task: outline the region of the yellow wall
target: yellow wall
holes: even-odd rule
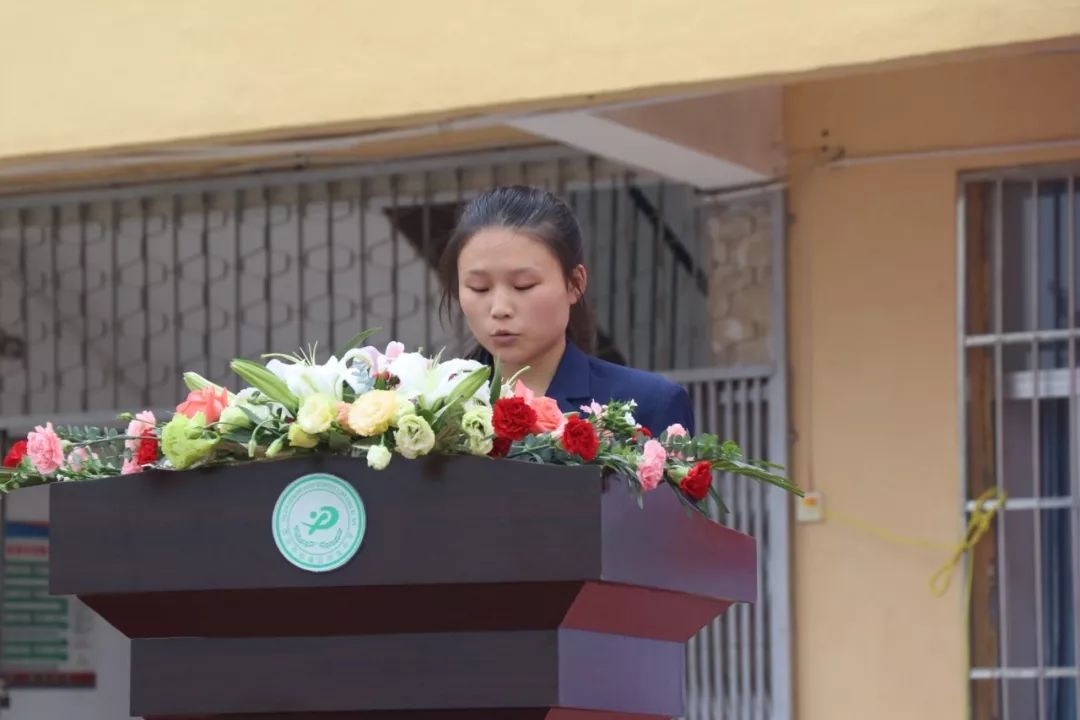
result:
[[[1080,7],[1075,0],[911,0],[896,2],[753,0],[706,2],[699,0],[551,0],[543,3],[481,0],[390,2],[383,0],[188,0],[184,2],[37,0],[0,3],[0,27],[4,32],[0,79],[4,111],[0,113],[0,158],[220,136],[272,133],[290,129],[373,127],[397,119],[466,112],[471,109],[630,92],[806,72],[1080,34]]]
[[[1080,138],[1080,53],[946,66],[796,85],[785,92],[785,132],[791,151],[790,307],[794,430],[793,474],[800,483],[823,491],[827,508],[903,533],[947,542],[961,533],[955,305],[955,203],[957,174],[965,169],[1080,158],[1080,148],[885,163],[842,169],[814,168],[811,162],[828,129],[828,143],[859,155],[975,144]],[[943,559],[941,553],[893,546],[837,522],[796,527],[795,576],[797,706],[799,720],[905,720],[925,718],[962,720],[964,703],[962,607],[959,578],[946,599],[932,599],[926,581]]]

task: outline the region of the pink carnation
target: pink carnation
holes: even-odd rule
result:
[[[139,447],[143,433],[147,430],[152,430],[156,425],[156,419],[152,411],[145,410],[136,414],[134,419],[128,425],[125,434],[131,437],[125,441],[125,447],[133,453],[137,451]]]
[[[96,459],[96,455],[85,447],[77,447],[68,454],[67,461],[67,467],[74,472],[79,472],[83,469],[83,465],[87,460]]]
[[[141,472],[143,468],[132,458],[128,458],[123,461],[123,464],[120,473],[126,475]]]
[[[687,431],[680,423],[676,423],[669,426],[665,431],[668,437],[684,437],[688,435]]]
[[[642,457],[638,464],[638,478],[644,490],[649,491],[653,490],[659,485],[664,473],[666,458],[666,453],[662,445],[657,440],[650,440],[645,443]]]
[[[52,474],[63,465],[65,458],[61,440],[54,430],[52,425],[49,421],[45,427],[38,426],[27,436],[27,455],[38,472],[44,475]]]

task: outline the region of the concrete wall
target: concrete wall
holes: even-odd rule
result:
[[[1072,54],[936,67],[791,86],[785,94],[785,132],[790,154],[790,318],[795,480],[824,492],[826,507],[901,533],[954,543],[962,533],[957,368],[955,203],[957,174],[969,169],[1054,161],[1080,161],[1080,147],[875,162],[844,169],[819,164],[822,143],[849,156],[1001,143],[1006,144],[1080,137],[1080,56]],[[933,599],[926,584],[945,554],[892,545],[838,523],[798,526],[794,537],[797,699],[798,720],[964,718],[965,687],[963,611],[959,578],[945,599]]]
[[[718,202],[706,206],[705,233],[711,255],[709,286],[709,331],[714,364],[727,367],[745,365],[764,365],[772,362],[769,343],[772,315],[773,258],[772,253],[773,217],[772,201],[767,196],[752,199]]]

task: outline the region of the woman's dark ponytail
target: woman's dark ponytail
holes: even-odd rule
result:
[[[571,307],[567,331],[568,338],[578,347],[589,355],[595,354],[596,336],[596,328],[594,316],[585,296],[584,295]]]

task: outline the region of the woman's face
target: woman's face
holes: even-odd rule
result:
[[[579,289],[568,285],[557,257],[542,242],[531,236],[512,229],[494,227],[479,231],[466,242],[458,258],[458,288],[460,304],[471,331],[479,343],[494,356],[513,368],[528,365],[560,344],[565,336],[570,308],[579,298]],[[581,265],[573,272],[584,290],[585,270]]]

